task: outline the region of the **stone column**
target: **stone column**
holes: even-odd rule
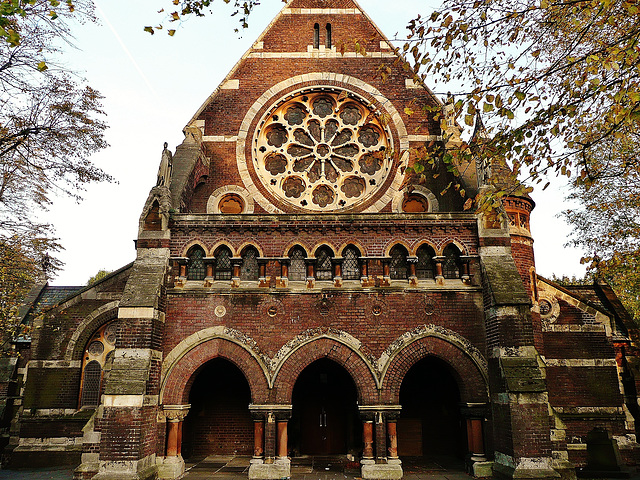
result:
[[[335,257],[331,259],[332,263],[334,280],[334,287],[342,287],[343,283],[342,278],[342,266],[344,259],[343,257]]]
[[[289,273],[290,257],[282,257],[277,259],[280,265],[280,276],[276,278],[276,288],[288,288],[289,278],[288,280]]]
[[[174,280],[174,288],[183,288],[187,280],[187,267],[189,259],[188,257],[171,257],[171,261],[176,265],[177,265],[178,273]]]
[[[469,266],[471,259],[475,257],[469,256],[460,256],[461,264],[461,278],[462,282],[466,285],[470,285],[471,283],[470,267]]]
[[[390,286],[390,269],[391,257],[383,257],[381,258],[383,269],[383,277],[380,286]]]
[[[244,260],[240,257],[232,257],[231,260],[232,268],[232,272],[231,287],[236,288],[240,287],[241,281],[240,277],[241,273],[241,266]]]
[[[268,259],[260,256],[257,260],[259,268],[259,272],[258,285],[261,288],[268,288],[270,283],[270,278],[266,274],[267,269]]]
[[[166,452],[164,459],[159,459],[161,462],[158,467],[158,477],[162,479],[173,479],[179,477],[184,471],[184,461],[181,455],[182,433],[182,424],[189,411],[191,405],[163,405],[162,411],[167,421]]]
[[[307,272],[306,279],[306,284],[307,288],[315,288],[315,270],[316,258],[305,258],[306,272]]]
[[[485,454],[484,441],[484,420],[488,410],[488,405],[485,403],[465,403],[461,405],[461,414],[466,420],[468,447],[468,453],[466,457],[466,468],[468,473],[478,477],[484,477],[491,476],[492,472],[492,462],[488,462]]]
[[[203,259],[205,266],[206,271],[206,275],[204,281],[204,287],[212,287],[214,280],[214,273],[215,257],[204,257]]]
[[[443,267],[443,263],[446,257],[442,256],[434,256],[433,259],[435,267],[435,280],[436,284],[440,285],[444,285]]]
[[[287,444],[288,440],[287,431],[287,422],[291,415],[291,405],[249,405],[254,423],[254,455],[250,462],[249,479],[254,480],[270,480],[290,477],[290,461],[287,455],[288,451]]]
[[[408,278],[410,286],[417,286],[418,278],[417,280],[416,267],[418,261],[418,257],[416,256],[408,256],[407,261],[409,269],[409,278]]]
[[[373,282],[371,282],[368,276],[368,259],[365,257],[359,257],[358,262],[360,267],[361,277],[361,287],[367,287],[372,286]]]
[[[374,480],[374,479],[397,480],[401,478],[403,474],[400,460],[397,456],[397,444],[396,421],[401,409],[401,405],[365,405],[359,407],[361,417],[363,421],[363,456],[361,460],[361,475],[363,479]],[[387,436],[389,436],[389,452],[387,455]],[[375,452],[373,446],[375,440]]]

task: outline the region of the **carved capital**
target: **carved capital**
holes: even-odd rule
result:
[[[166,418],[168,422],[179,422],[183,421],[189,412],[191,405],[187,404],[185,405],[163,405],[163,413]]]

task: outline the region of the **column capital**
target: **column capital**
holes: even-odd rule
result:
[[[183,421],[189,412],[191,405],[187,404],[185,405],[163,405],[162,407],[164,415],[169,422],[179,422]]]

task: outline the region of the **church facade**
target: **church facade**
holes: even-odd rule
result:
[[[456,123],[446,117],[447,107],[407,70],[388,41],[354,0],[291,0],[186,125],[184,141],[172,154],[165,144],[158,179],[141,211],[136,260],[90,287],[70,289],[45,286],[36,290],[22,314],[33,333],[15,343],[22,356],[6,361],[4,419],[11,422],[5,454],[11,465],[77,461],[76,479],[176,478],[184,472],[184,458],[220,454],[251,455],[249,479],[289,478],[291,458],[303,455],[343,455],[360,462],[362,479],[400,479],[404,457],[453,456],[464,460],[470,474],[513,478],[570,478],[593,467],[595,444],[611,457],[610,471],[636,467],[637,370],[635,325],[608,286],[563,287],[536,275],[529,219],[535,203],[528,197],[508,196],[503,200],[504,221],[465,210],[463,196],[448,184],[460,182],[470,198],[486,187],[490,170],[478,164],[459,165],[455,173],[443,166],[419,185],[407,185],[404,173],[421,147],[459,139]],[[352,39],[361,39],[364,50],[354,51]]]

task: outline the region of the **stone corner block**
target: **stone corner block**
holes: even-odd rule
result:
[[[401,465],[395,464],[363,464],[361,468],[361,475],[363,480],[398,480],[402,478],[403,472]]]
[[[290,462],[277,462],[272,464],[260,463],[251,463],[248,474],[249,480],[274,480],[287,479],[291,477],[290,468]]]

